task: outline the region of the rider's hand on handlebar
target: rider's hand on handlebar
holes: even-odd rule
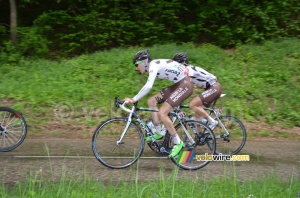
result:
[[[130,104],[134,104],[136,102],[131,98],[125,98],[124,101],[126,101]]]

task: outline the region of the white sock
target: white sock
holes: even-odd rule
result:
[[[158,122],[158,124],[154,124],[155,130],[156,128],[156,133],[162,135],[164,134],[161,134],[161,126]]]
[[[172,136],[174,145],[175,144],[180,144],[181,140],[177,133],[173,135]]]
[[[212,117],[208,116],[207,119],[210,124],[216,123],[215,122],[215,121]]]

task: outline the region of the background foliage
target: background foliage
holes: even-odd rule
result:
[[[46,127],[49,122],[68,119],[68,126],[94,126],[99,123],[99,116],[103,119],[112,115],[112,102],[115,96],[124,97],[134,96],[146,80],[145,76],[139,76],[130,65],[132,55],[140,49],[148,48],[154,58],[171,58],[175,52],[185,51],[189,53],[191,63],[202,67],[218,76],[227,95],[222,105],[231,113],[249,122],[260,121],[272,125],[276,123],[287,126],[300,126],[299,105],[297,98],[299,94],[299,65],[300,1],[296,0],[246,0],[204,0],[147,0],[142,2],[135,0],[89,0],[85,1],[81,0],[21,0],[17,1],[18,15],[18,45],[12,45],[9,36],[9,1],[0,0],[0,70],[1,74],[0,85],[0,99],[4,105],[12,106],[25,113],[32,125]],[[168,82],[157,80],[155,86],[149,95],[160,90],[161,86],[168,86]],[[63,107],[69,107],[71,111],[58,116],[56,111]],[[140,105],[147,105],[144,99]]]
[[[115,97],[133,97],[141,88],[147,79],[147,74],[141,75],[137,72],[131,62],[131,58],[136,51],[140,50],[140,47],[130,47],[128,48],[118,48],[58,61],[52,61],[41,59],[29,60],[21,59],[18,64],[10,63],[2,64],[0,68],[1,77],[0,82],[0,99],[3,105],[7,104],[23,112],[31,125],[37,127],[43,127],[48,126],[50,122],[63,120],[68,131],[73,126],[85,126],[83,130],[87,130],[87,126],[96,127],[100,121],[112,116],[114,112],[113,102]],[[300,126],[299,100],[300,82],[300,53],[299,49],[300,43],[299,39],[288,39],[280,41],[268,41],[260,45],[240,45],[234,50],[224,50],[214,45],[209,44],[198,46],[191,43],[187,43],[180,45],[173,44],[155,45],[148,48],[153,58],[172,58],[176,52],[185,51],[189,52],[190,63],[201,67],[216,75],[222,85],[223,93],[227,94],[225,98],[220,100],[219,104],[225,114],[229,113],[247,122],[253,122],[257,121],[264,122],[270,125],[279,124],[285,127]],[[170,85],[168,81],[157,79],[151,92],[139,102],[141,106],[146,106],[147,98],[158,91],[163,87]],[[62,108],[65,112],[57,115],[57,110]],[[195,90],[195,95],[203,90]],[[37,129],[37,134],[43,131]],[[68,109],[64,110],[67,104]],[[190,101],[190,97],[186,102]]]
[[[232,47],[244,43],[252,44],[276,38],[299,36],[300,30],[300,2],[296,0],[220,0],[193,0],[189,1],[181,0],[147,0],[142,2],[135,0],[112,0],[108,1],[100,0],[71,0],[65,1],[55,0],[18,0],[19,44],[16,49],[21,55],[44,57],[74,56],[75,54],[90,53],[99,50],[140,45],[166,44],[172,42],[183,43],[187,42],[202,43],[210,43],[225,48]],[[7,53],[11,54],[11,48],[4,44],[8,41],[9,13],[9,4],[2,0],[0,5],[0,35],[1,50]]]

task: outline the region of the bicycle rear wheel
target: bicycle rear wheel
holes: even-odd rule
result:
[[[121,135],[126,126],[127,122],[127,118],[112,118],[107,120],[100,124],[94,133],[92,140],[92,146],[93,152],[98,161],[107,167],[114,169],[120,169],[125,168],[135,163],[142,154],[144,146],[144,138],[143,134],[138,126],[132,121],[129,126],[127,131],[121,143],[118,144],[117,142],[121,137]]]
[[[218,125],[213,131],[215,135],[217,144],[217,147],[216,154],[231,155],[237,154],[244,146],[246,141],[246,130],[242,122],[238,119],[232,116],[220,116],[219,118],[229,133],[230,134],[226,135],[226,131],[221,127],[220,122]]]
[[[7,152],[17,148],[24,140],[26,136],[27,132],[27,127],[26,122],[23,116],[17,111],[13,109],[6,107],[0,107],[0,152]]]
[[[216,145],[216,141],[213,133],[210,128],[205,125],[201,122],[191,120],[189,121],[185,121],[184,125],[188,132],[192,137],[195,143],[193,145],[190,140],[185,133],[183,128],[181,124],[178,124],[175,128],[182,141],[184,142],[184,147],[180,153],[175,157],[170,159],[181,168],[187,170],[196,170],[202,168],[208,164],[212,159],[207,156],[215,155]],[[173,144],[171,137],[169,143]]]

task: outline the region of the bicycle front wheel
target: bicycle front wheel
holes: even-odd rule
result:
[[[216,141],[213,133],[209,127],[205,125],[201,122],[191,120],[189,121],[185,121],[184,125],[178,124],[175,128],[182,141],[184,142],[184,146],[181,152],[175,157],[170,159],[181,168],[187,170],[196,170],[202,168],[208,164],[212,159],[212,155],[214,155],[216,150]],[[189,138],[185,131],[186,130],[193,140]],[[170,139],[169,143],[172,144],[172,139]]]
[[[27,127],[26,122],[23,116],[17,111],[13,109],[6,107],[0,107],[0,152],[7,152],[17,148],[24,140],[26,136],[27,132]]]
[[[127,118],[112,118],[107,120],[100,124],[94,133],[92,140],[92,146],[93,152],[98,161],[107,167],[114,169],[120,169],[125,168],[135,163],[142,154],[144,146],[144,138],[143,134],[138,126],[132,121],[121,142],[116,142],[119,141],[127,123]]]
[[[214,130],[215,138],[216,136],[217,148],[216,153],[218,154],[222,153],[224,155],[232,155],[236,154],[244,147],[246,140],[246,130],[242,122],[238,119],[232,116],[231,116],[225,115],[227,116],[220,116],[219,118],[221,122],[218,125]]]

